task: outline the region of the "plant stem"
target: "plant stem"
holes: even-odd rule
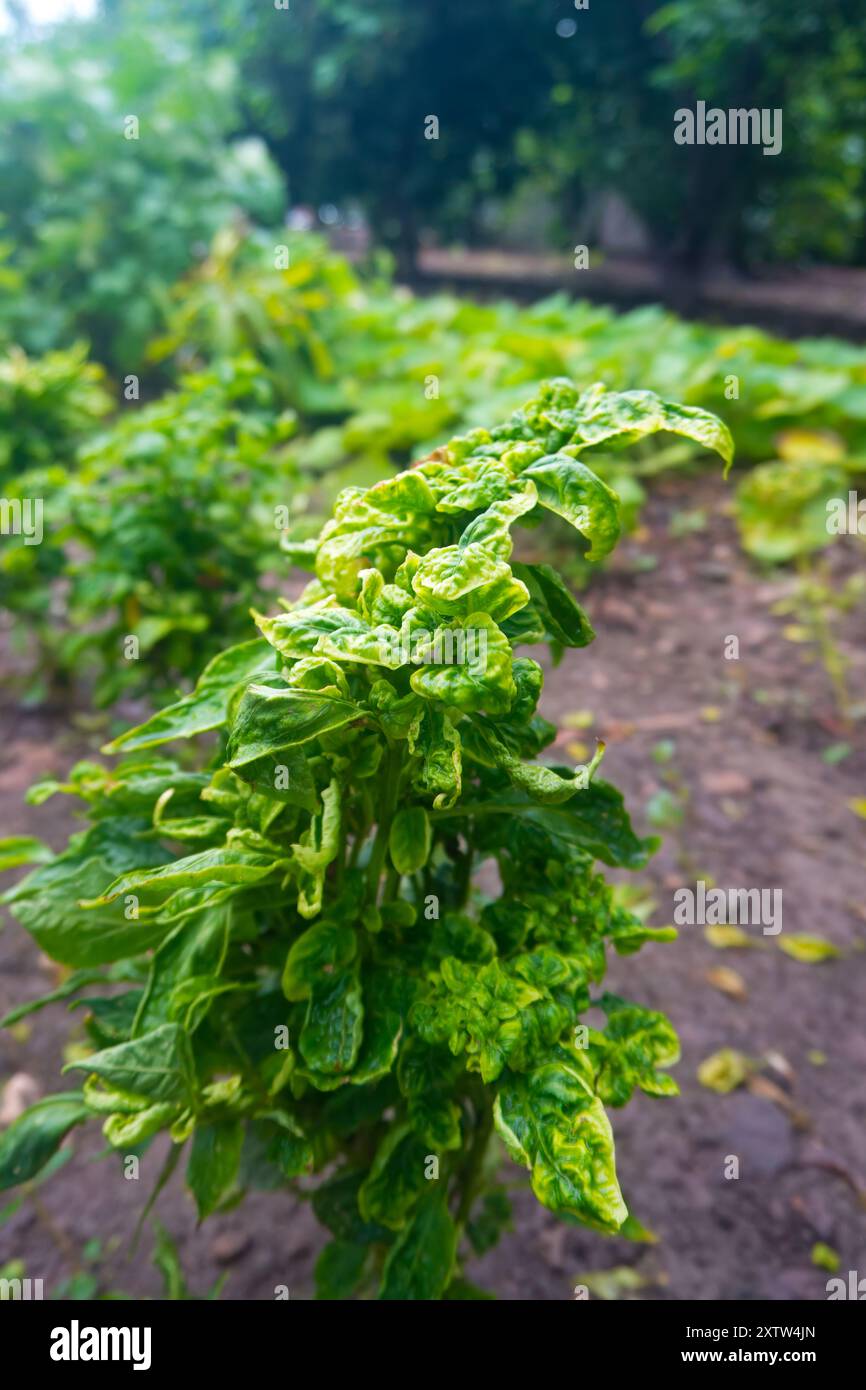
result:
[[[485,1098],[480,1104],[475,1132],[460,1185],[460,1199],[456,1215],[456,1221],[459,1227],[465,1226],[481,1185],[484,1161],[493,1128],[493,1107]]]
[[[402,764],[401,754],[397,747],[391,745],[388,750],[383,784],[381,808],[374,842],[368,867],[367,880],[368,901],[375,907],[378,899],[380,878],[384,865],[391,825],[396,807]]]

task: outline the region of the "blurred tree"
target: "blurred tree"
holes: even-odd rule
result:
[[[401,269],[411,269],[422,227],[463,233],[472,224],[481,196],[507,190],[524,171],[514,153],[516,133],[526,124],[541,120],[548,104],[551,49],[555,44],[555,5],[529,0],[440,0],[436,5],[407,5],[404,0],[374,0],[361,6],[351,0],[318,0],[281,9],[244,0],[188,0],[183,19],[194,24],[207,45],[230,50],[242,66],[246,129],[261,132],[288,179],[292,201],[317,206],[356,199],[363,205],[378,239],[396,252]],[[159,16],[172,10],[165,0],[115,0],[110,8]]]
[[[642,218],[662,263],[681,270],[716,258],[737,263],[804,256],[863,260],[866,183],[862,113],[866,90],[866,35],[860,0],[739,0],[587,0],[440,0],[439,4],[407,6],[399,0],[318,0],[281,9],[249,0],[188,0],[183,12],[209,46],[228,47],[242,65],[246,127],[263,133],[287,177],[294,200],[315,205],[360,200],[378,237],[398,251],[403,268],[410,268],[422,227],[471,240],[482,200],[506,192],[526,176],[555,196],[564,230],[574,228],[587,194],[616,189]],[[723,107],[783,109],[783,151],[766,157],[760,146],[676,145],[673,112],[701,101]],[[169,14],[168,0],[113,0],[113,7]]]
[[[578,21],[574,34],[556,50],[548,120],[521,134],[521,158],[542,171],[542,184],[572,214],[584,194],[616,189],[641,217],[661,262],[676,272],[719,259],[743,267],[758,261],[809,257],[862,261],[866,166],[862,113],[866,92],[866,36],[860,0],[823,0],[820,6],[801,0],[619,0],[614,6],[593,5]],[[675,144],[674,115],[680,107],[694,110],[699,99],[709,107],[782,109],[783,144],[779,155],[765,155],[760,145]]]
[[[256,218],[279,219],[285,205],[283,182],[260,140],[227,144],[227,134],[237,127],[237,74],[226,53],[196,54],[164,25],[71,23],[57,27],[42,42],[22,43],[14,32],[3,39],[0,85],[0,223],[3,235],[0,287],[0,332],[38,353],[87,335],[96,355],[119,370],[134,371],[141,361],[145,343],[160,326],[168,289],[198,255],[205,255],[212,235],[239,209]]]

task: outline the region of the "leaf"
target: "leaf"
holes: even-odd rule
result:
[[[369,1247],[336,1240],[325,1245],[318,1256],[314,1272],[316,1299],[345,1300],[350,1298],[362,1280],[369,1255]]]
[[[358,1206],[364,1219],[398,1231],[403,1226],[427,1185],[425,1174],[427,1146],[408,1124],[393,1125],[379,1145],[369,1172],[358,1192]]]
[[[584,611],[576,601],[554,568],[545,564],[513,564],[514,574],[527,586],[531,603],[543,626],[547,640],[572,648],[584,647],[594,639],[595,633]]]
[[[69,1092],[51,1096],[39,1101],[16,1120],[0,1136],[0,1190],[5,1190],[34,1178],[57,1151],[69,1130],[91,1117],[80,1092]]]
[[[512,792],[495,799],[486,810],[490,816],[506,816],[513,834],[515,853],[521,854],[520,842],[528,831],[537,835],[556,857],[567,857],[570,850],[579,849],[610,866],[633,869],[642,868],[661,842],[655,837],[641,839],[634,834],[621,793],[610,784],[595,777],[586,789],[578,792],[563,804],[538,806],[527,796]],[[458,805],[456,813],[466,810]]]
[[[169,1023],[131,1041],[94,1053],[79,1061],[72,1061],[64,1070],[77,1069],[84,1070],[125,1091],[157,1101],[173,1101],[191,1104],[195,1088],[194,1069],[189,1040],[183,1029],[174,1023]]]
[[[714,947],[718,949],[745,948],[763,948],[766,944],[763,940],[752,938],[740,927],[727,924],[711,924],[704,928],[705,939]]]
[[[776,938],[776,943],[780,949],[794,959],[804,963],[815,964],[842,957],[843,953],[838,947],[820,937],[805,934],[783,933]]]
[[[47,845],[31,836],[13,836],[0,840],[0,872],[28,864],[45,864],[54,860],[54,852]]]
[[[838,1271],[841,1262],[838,1253],[826,1243],[818,1241],[813,1245],[811,1253],[811,1260],[814,1265],[832,1274]]]
[[[602,1101],[611,1106],[621,1106],[629,1100],[636,1086],[650,1096],[669,1096],[678,1094],[677,1082],[656,1068],[674,1065],[679,1059],[680,1053],[678,1040],[672,1026],[663,1014],[634,1005],[611,994],[606,994],[597,1002],[607,1015],[607,1025],[603,1033],[591,1033],[588,1052],[593,1065],[596,1069],[595,1088]]]
[[[362,1169],[344,1169],[322,1183],[313,1191],[312,1206],[317,1219],[339,1240],[355,1244],[367,1245],[392,1239],[391,1233],[387,1228],[375,1221],[371,1222],[362,1216],[358,1201],[360,1189],[367,1176]]]
[[[393,820],[389,834],[389,849],[392,863],[400,875],[412,874],[423,868],[429,858],[432,842],[432,829],[424,807],[415,806],[398,810]]]
[[[619,1266],[607,1270],[583,1272],[575,1276],[576,1285],[585,1287],[593,1297],[606,1301],[616,1301],[629,1294],[651,1286],[659,1280],[628,1266]]]
[[[438,1300],[450,1281],[455,1262],[458,1232],[449,1212],[444,1197],[433,1192],[420,1203],[414,1216],[392,1247],[385,1262],[382,1284],[377,1297],[382,1300]]]
[[[585,557],[591,561],[599,561],[614,548],[621,534],[616,494],[581,461],[566,454],[555,454],[541,459],[527,468],[521,476],[532,479],[537,489],[539,505],[563,517],[591,543]]]
[[[134,956],[157,944],[170,929],[166,924],[141,920],[127,914],[124,903],[92,910],[81,905],[96,898],[119,873],[134,866],[164,864],[169,856],[162,847],[141,839],[145,827],[139,822],[119,816],[116,820],[97,824],[83,834],[73,836],[66,851],[37,869],[4,895],[3,901],[10,904],[13,914],[33,936],[42,950],[60,963],[77,967],[89,967]]]
[[[705,972],[705,979],[724,994],[741,1002],[745,1001],[748,997],[745,982],[738,972],[720,965]]]
[[[281,688],[253,685],[247,690],[240,703],[230,732],[227,750],[227,762],[230,767],[239,768],[290,748],[305,744],[360,717],[364,712],[352,702],[325,693],[289,687]]]
[[[176,1021],[172,1018],[173,998],[176,989],[190,979],[207,974],[218,974],[227,949],[230,914],[229,907],[219,907],[200,913],[193,928],[187,925],[180,926],[160,945],[152,957],[147,984],[133,1023],[133,1036],[140,1036],[167,1022]]]
[[[740,1052],[731,1048],[724,1048],[705,1059],[700,1065],[697,1072],[698,1079],[702,1085],[721,1094],[727,1094],[742,1085],[754,1071],[754,1064]]]
[[[349,968],[324,983],[318,983],[312,988],[306,1016],[298,1044],[301,1055],[312,1072],[341,1077],[350,1072],[357,1058],[361,1044],[364,1013],[363,999],[357,969]]]
[[[436,700],[466,712],[485,710],[491,713],[505,713],[510,709],[516,693],[510,642],[496,623],[485,613],[474,612],[467,616],[464,623],[453,628],[443,628],[430,633],[428,647],[418,655],[423,664],[411,674],[410,684],[413,691],[428,700]],[[455,661],[448,660],[448,647],[442,645],[449,632],[463,638],[462,646],[454,641]],[[444,659],[439,655],[442,648],[446,654]]]
[[[595,1097],[575,1066],[564,1059],[543,1063],[525,1076],[508,1073],[498,1089],[494,1111],[496,1128],[514,1160],[530,1169],[532,1189],[538,1200],[553,1211],[605,1231],[616,1232],[629,1215],[615,1173],[613,1136],[601,1101]]]
[[[280,862],[272,853],[259,852],[247,848],[244,839],[237,837],[225,846],[210,849],[151,868],[134,870],[115,879],[101,896],[86,905],[99,906],[110,903],[121,896],[146,893],[164,902],[182,889],[211,886],[217,884],[244,886],[257,883],[279,870]]]
[[[62,984],[48,994],[22,1004],[11,1010],[0,1020],[0,1028],[9,1028],[22,1019],[54,1002],[62,1001],[90,984],[103,982],[105,977],[102,971],[98,969],[74,971]]]
[[[663,431],[682,435],[718,453],[729,468],[733,458],[734,447],[730,431],[717,417],[702,409],[664,401],[652,391],[640,390],[609,392],[599,383],[584,393],[573,410],[549,411],[547,417],[557,428],[573,431],[573,440],[585,446],[630,444],[650,434]]]
[[[191,694],[160,711],[142,724],[126,732],[105,746],[103,752],[109,754],[154,746],[177,738],[188,738],[217,728],[225,723],[228,709],[235,692],[247,685],[253,677],[274,669],[275,662],[273,650],[263,640],[254,640],[229,649],[213,659],[206,667]]]
[[[232,1192],[237,1179],[244,1136],[244,1125],[238,1119],[196,1127],[185,1178],[195,1198],[200,1222],[215,1211]]]
[[[350,927],[323,920],[309,928],[291,945],[282,976],[282,989],[288,1000],[297,1001],[309,998],[313,988],[327,983],[329,979],[342,972],[354,960],[357,949],[357,933]]]

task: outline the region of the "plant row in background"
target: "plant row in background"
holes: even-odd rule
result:
[[[308,535],[343,485],[372,485],[457,429],[472,428],[490,411],[507,412],[544,377],[557,374],[626,390],[642,380],[661,393],[719,413],[735,431],[746,461],[757,464],[738,486],[737,513],[745,548],[760,561],[786,561],[827,545],[826,505],[866,472],[866,352],[832,340],[788,343],[752,329],[721,329],[689,324],[655,307],[623,315],[560,295],[528,308],[506,302],[485,306],[444,294],[418,299],[390,283],[383,271],[363,278],[314,236],[231,229],[222,231],[201,264],[171,290],[162,333],[148,344],[143,372],[111,380],[77,348],[30,359],[14,346],[0,361],[0,492],[7,506],[42,499],[44,539],[36,546],[7,523],[0,551],[0,604],[12,617],[16,645],[24,651],[32,699],[72,675],[90,685],[103,705],[127,690],[159,699],[236,631],[237,600],[260,603],[286,562],[277,549],[281,529]],[[633,523],[654,474],[692,464],[697,454],[690,441],[645,442],[631,455],[599,455],[596,467],[619,495],[624,522]],[[155,402],[162,381],[175,385]]]
[[[88,824],[60,855],[20,838],[0,845],[7,864],[37,863],[4,899],[44,952],[73,971],[55,993],[17,1008],[6,1024],[73,995],[87,1003],[90,1051],[66,1068],[85,1073],[84,1086],[40,1100],[0,1137],[0,1188],[35,1179],[71,1129],[94,1119],[117,1156],[142,1155],[159,1133],[172,1141],[156,1192],[181,1160],[201,1218],[235,1204],[251,1188],[289,1188],[311,1204],[332,1237],[315,1266],[318,1296],[423,1299],[483,1297],[463,1278],[464,1261],[493,1247],[511,1217],[494,1133],[529,1176],[537,1200],[568,1221],[640,1239],[642,1228],[619,1187],[609,1113],[639,1090],[656,1097],[675,1095],[676,1036],[664,1015],[602,990],[607,950],[629,955],[647,941],[671,939],[618,905],[595,864],[638,869],[656,844],[635,836],[618,791],[595,775],[603,746],[587,766],[563,767],[540,759],[556,731],[537,711],[543,667],[514,650],[532,644],[581,649],[594,637],[586,616],[552,566],[512,561],[513,527],[567,524],[592,562],[610,553],[621,531],[615,497],[590,466],[596,455],[666,431],[731,460],[730,433],[708,412],[670,404],[647,390],[618,394],[554,380],[499,426],[475,429],[371,488],[345,488],[319,535],[291,548],[311,577],[300,598],[257,620],[260,634],[215,656],[190,694],[114,740],[118,764],[81,763],[65,785],[40,783],[31,800],[67,793],[85,802]],[[502,892],[483,897],[473,880],[484,860],[496,864]],[[210,733],[213,754],[192,748],[180,762],[160,748]],[[606,1017],[600,1029],[580,1024],[592,1004]]]

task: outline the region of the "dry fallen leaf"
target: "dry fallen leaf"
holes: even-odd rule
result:
[[[724,796],[731,795],[743,795],[749,792],[752,786],[750,779],[743,774],[730,769],[705,773],[701,779],[702,789],[714,795]]]
[[[705,979],[724,994],[739,1001],[745,1001],[747,997],[747,991],[745,983],[741,976],[734,970],[724,966],[718,966],[705,971]]]

